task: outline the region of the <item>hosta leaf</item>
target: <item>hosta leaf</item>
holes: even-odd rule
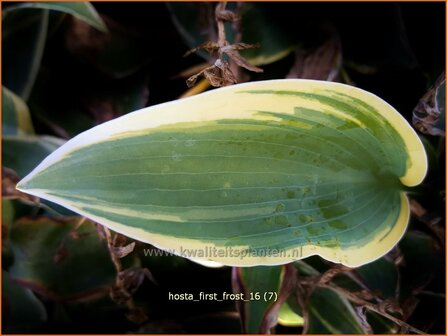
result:
[[[2,295],[3,293],[2,303],[4,323],[2,331],[6,333],[28,333],[33,331],[47,320],[47,313],[43,304],[30,289],[22,287],[16,283],[6,271],[2,270]]]
[[[63,220],[56,221],[46,217],[38,217],[34,219],[23,218],[16,221],[11,231],[10,238],[14,256],[14,263],[10,270],[11,275],[51,298],[57,298],[67,300],[75,299],[80,297],[87,297],[97,294],[113,283],[116,275],[105,241],[99,238],[94,224],[90,222],[85,222],[77,229],[80,217],[67,217]]]
[[[2,84],[26,101],[29,97],[39,70],[46,42],[49,14],[48,10],[31,9],[33,10],[8,10],[3,13],[2,22],[3,29],[2,42],[2,58],[4,66],[2,73],[3,80]]]
[[[399,274],[396,265],[392,262],[383,258],[381,258],[372,263],[363,266],[356,269],[356,272],[363,280],[370,289],[376,292],[379,292],[380,296],[387,298],[392,298],[396,296],[396,289],[398,285]]]
[[[402,267],[402,279],[401,292],[404,297],[411,295],[413,289],[421,287],[433,280],[433,278],[443,277],[444,272],[443,268],[439,267],[442,258],[441,253],[437,250],[435,241],[431,236],[425,233],[410,231],[399,244],[399,248],[404,258],[405,262],[404,267]]]
[[[29,174],[36,165],[65,142],[63,139],[58,138],[51,136],[34,136],[30,135],[24,136],[8,136],[10,135],[2,137],[2,165],[12,170],[21,178]],[[74,215],[72,212],[62,207],[43,200],[41,203],[60,214],[67,215]]]
[[[28,107],[24,101],[19,97],[15,94],[6,88],[2,86],[2,135],[14,135],[30,133],[34,133],[34,129],[31,120],[31,118]]]
[[[272,326],[276,325],[278,312],[272,308],[280,295],[285,295],[280,293],[281,288],[285,271],[284,266],[257,266],[259,267],[241,268],[233,268],[233,291],[236,293],[243,293],[244,300],[237,301],[242,321],[243,330],[248,333],[269,333]],[[283,297],[282,301],[287,299]]]
[[[233,268],[232,284],[234,293],[243,293],[243,300],[236,301],[240,316],[243,332],[252,333],[269,334],[278,323],[289,326],[293,326],[302,325],[303,319],[292,311],[287,302],[290,295],[295,292],[297,275],[296,270],[292,264],[281,266],[264,266],[240,268]]]
[[[290,304],[286,301],[281,307],[279,312],[278,319],[278,323],[282,325],[292,327],[299,326],[303,326],[304,322],[303,318],[295,312],[294,312],[290,306]]]
[[[1,215],[2,221],[2,225],[4,225],[6,230],[9,230],[14,220],[15,214],[14,207],[11,200],[6,199],[2,199],[2,211]]]
[[[307,326],[307,334],[361,334],[365,333],[362,328],[360,320],[350,302],[332,290],[327,288],[316,287],[313,291],[306,305],[308,315]],[[290,320],[293,316],[297,323],[300,317],[303,313],[301,308],[298,303],[296,295],[291,295],[287,301],[288,314]],[[281,323],[281,319],[278,321]]]
[[[308,334],[326,334],[330,333],[335,334],[364,334],[359,319],[350,303],[347,300],[328,288],[316,288],[313,292],[310,299],[308,307],[309,313],[309,319]]]
[[[270,14],[270,9],[266,4],[256,3],[244,3],[241,11],[242,19],[241,32],[243,41],[247,43],[260,43],[259,48],[245,50],[240,53],[249,60],[252,65],[266,65],[277,61],[285,57],[293,51],[297,43],[290,35],[286,33],[286,28],[277,21],[272,25],[272,17]]]
[[[229,265],[281,264],[312,255],[319,255],[330,261],[357,266],[373,261],[388,252],[404,234],[409,216],[409,207],[403,188],[416,185],[424,178],[427,166],[424,148],[414,131],[396,110],[376,96],[357,88],[335,83],[304,80],[278,80],[249,83],[216,90],[189,98],[147,108],[100,125],[75,137],[48,157],[17,186],[20,190],[53,201],[133,238],[187,257],[213,260]]]
[[[107,28],[104,22],[95,9],[91,3],[87,2],[28,2],[26,3],[22,3],[15,6],[11,7],[6,10],[7,13],[13,10],[24,8],[32,8],[47,9],[61,12],[70,14],[84,21],[99,30],[107,33]]]

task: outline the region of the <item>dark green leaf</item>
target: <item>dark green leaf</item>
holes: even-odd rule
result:
[[[375,334],[393,334],[397,333],[398,329],[398,326],[394,323],[386,318],[376,313],[370,312],[368,312],[367,315],[368,322],[373,329]]]
[[[58,138],[47,136],[30,136],[26,137],[14,136],[5,136],[2,140],[2,164],[7,167],[12,169],[20,176],[24,176],[30,172],[34,168],[36,164],[40,163],[44,158],[64,143],[64,141]]]
[[[28,108],[26,104],[22,99],[6,88],[2,86],[2,135],[14,135],[30,133],[31,135],[34,131],[31,119]]]
[[[6,199],[2,199],[2,213],[1,211],[2,218],[2,225],[8,228],[11,226],[13,221],[14,221],[15,215],[15,211],[11,200]]]
[[[243,292],[245,301],[239,301],[242,311],[241,315],[243,319],[242,322],[245,332],[250,333],[263,333],[262,328],[265,317],[269,307],[276,301],[281,286],[282,280],[283,266],[257,266],[259,267],[240,268],[235,269],[235,276],[237,280],[235,280],[235,292]]]
[[[22,218],[16,222],[11,233],[11,242],[14,253],[15,261],[10,270],[12,276],[23,280],[37,288],[50,299],[59,298],[67,300],[107,292],[106,287],[110,285],[117,274],[110,258],[106,243],[99,238],[94,223],[86,222],[76,229],[81,218],[73,217],[68,220],[58,221],[44,217],[34,220]]]
[[[373,262],[362,266],[356,269],[355,272],[357,272],[371,290],[376,291],[378,290],[385,298],[391,298],[395,297],[399,278],[398,271],[396,267],[393,262],[389,261],[384,258],[381,258]]]
[[[3,327],[2,332],[9,333],[30,333],[35,328],[43,323],[47,320],[47,314],[44,306],[41,301],[37,298],[31,290],[18,285],[6,271],[2,271],[2,314]]]
[[[292,39],[290,34],[283,29],[281,22],[272,22],[267,8],[261,4],[255,3],[244,3],[241,10],[242,20],[241,27],[242,41],[246,43],[260,43],[260,48],[251,49],[245,50],[240,53],[245,57],[254,65],[260,65],[269,64],[279,60],[291,53],[296,46],[296,42]]]
[[[109,29],[109,33],[99,32],[85,22],[78,20],[72,20],[66,34],[66,46],[69,52],[80,61],[88,63],[92,65],[103,73],[111,77],[118,78],[123,78],[135,73],[147,64],[153,53],[152,48],[146,45],[147,41],[138,33],[126,27],[115,21],[108,19]]]
[[[2,42],[3,80],[2,84],[14,92],[26,101],[31,93],[38,72],[46,41],[49,14],[47,9],[34,9],[30,10],[18,9],[5,14],[2,21],[3,31]]]
[[[121,79],[111,79],[107,77],[98,76],[98,73],[92,73],[85,69],[63,73],[59,73],[55,70],[42,69],[36,82],[35,88],[29,100],[29,104],[35,118],[59,136],[65,138],[71,137],[95,125],[143,107],[147,104],[149,94],[148,89],[148,76],[143,73]],[[69,80],[67,86],[62,87],[58,84],[64,80]],[[72,94],[75,90],[78,98],[74,102]],[[80,81],[83,85],[79,86]]]
[[[311,296],[308,308],[309,312],[309,317],[308,334],[325,334],[329,333],[334,334],[360,334],[364,333],[359,320],[354,310],[349,302],[331,290],[326,288],[316,288]]]
[[[8,8],[6,12],[8,14],[12,11],[23,8],[33,8],[46,9],[51,10],[58,11],[70,14],[84,21],[99,30],[107,33],[107,28],[104,22],[96,11],[92,4],[88,2],[27,2]]]
[[[402,268],[403,279],[405,279],[402,290],[404,298],[413,289],[426,285],[433,278],[435,273],[441,271],[439,266],[441,262],[441,256],[432,237],[422,232],[408,232],[399,244],[404,260],[404,264]]]
[[[281,307],[278,316],[278,323],[285,326],[301,326],[305,323],[304,322],[303,318],[294,311],[290,306],[289,302],[286,301]]]

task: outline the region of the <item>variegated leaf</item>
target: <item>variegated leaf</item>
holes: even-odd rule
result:
[[[404,191],[407,187],[419,184],[426,174],[427,162],[424,149],[416,133],[397,111],[375,95],[347,85],[309,80],[277,80],[248,83],[215,90],[200,95],[147,108],[100,125],[75,137],[48,157],[17,186],[20,190],[60,204],[125,235],[186,257],[242,266],[282,264],[311,255],[319,255],[328,260],[350,266],[358,266],[373,261],[388,252],[403,237],[409,218],[409,206]]]

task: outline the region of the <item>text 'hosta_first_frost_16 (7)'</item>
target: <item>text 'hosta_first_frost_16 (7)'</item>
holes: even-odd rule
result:
[[[50,155],[16,186],[19,190],[59,204],[129,237],[178,254],[183,250],[231,249],[234,254],[223,253],[195,258],[233,266],[276,265],[317,254],[330,261],[356,267],[380,258],[396,245],[406,230],[410,212],[405,190],[422,182],[427,170],[427,160],[423,145],[414,130],[396,110],[377,96],[355,87],[337,83],[308,80],[290,79],[253,82],[217,89],[191,97],[142,109],[95,127],[73,138]],[[282,252],[273,254],[261,253],[268,249]]]

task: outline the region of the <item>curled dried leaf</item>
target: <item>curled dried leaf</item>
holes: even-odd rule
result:
[[[129,244],[124,246],[113,246],[112,249],[113,253],[119,258],[123,258],[128,255],[134,250],[135,246],[135,242],[133,242]]]
[[[101,240],[105,240],[106,242],[107,238],[107,237],[104,226],[96,223],[95,226],[96,226],[96,230],[98,235]]]
[[[420,302],[420,298],[419,300],[416,296],[411,296],[404,300],[403,304],[402,302],[403,319],[406,320],[413,314],[413,313]]]
[[[254,72],[263,72],[263,70],[251,64],[239,54],[239,51],[252,48],[256,48],[260,46],[259,44],[253,44],[241,43],[229,44],[225,35],[225,22],[234,22],[239,20],[239,15],[232,11],[225,9],[227,2],[220,2],[216,5],[215,12],[215,18],[217,22],[218,42],[209,41],[187,52],[185,56],[199,50],[205,50],[212,55],[218,53],[218,58],[213,65],[202,70],[198,73],[188,78],[186,82],[189,88],[196,84],[198,76],[204,76],[212,86],[217,87],[225,86],[235,84],[241,78],[237,67],[233,67],[233,72],[230,67],[230,63]],[[236,33],[236,41],[240,41],[240,34],[237,30]],[[235,27],[239,27],[236,23]]]
[[[281,286],[278,292],[278,298],[266,311],[260,327],[260,332],[264,334],[270,333],[273,328],[277,325],[278,321],[278,317],[279,311],[282,305],[286,302],[289,297],[294,291],[296,287],[297,279],[297,271],[295,267],[291,264],[285,264],[284,267],[284,271]]]
[[[348,272],[350,272],[352,269],[343,265],[335,265],[324,273],[321,276],[316,284],[316,285],[329,283],[335,276],[341,273]]]
[[[301,47],[297,48],[295,52],[295,60],[293,65],[286,77],[287,78],[297,78],[335,81],[338,77],[342,63],[342,58],[341,45],[337,35],[333,36],[318,47],[313,49],[304,49]]]
[[[201,76],[205,70],[205,69],[196,74],[191,76],[186,80],[186,85],[187,83],[188,88],[190,88],[195,85],[196,82],[199,76]]]
[[[237,43],[230,45],[231,49],[236,50],[244,50],[258,48],[260,47],[260,45],[259,43],[253,44],[244,43],[240,42],[241,43]]]
[[[445,75],[443,72],[435,83],[420,100],[418,104],[413,111],[413,125],[422,133],[438,136],[445,136]]]
[[[112,245],[116,247],[121,247],[125,245],[126,245],[127,239],[125,236],[117,233],[116,232],[113,238]]]
[[[418,220],[426,225],[435,235],[441,243],[443,245],[445,245],[445,235],[444,228],[442,224],[442,216],[435,211],[427,211],[420,203],[413,199],[410,199],[410,208],[412,213]]]
[[[397,314],[401,316],[403,315],[403,311],[399,304],[399,303],[394,300],[386,300],[379,303],[378,306],[379,311],[383,312],[384,313],[388,313]]]
[[[217,59],[214,65],[210,66],[199,72],[199,73],[188,78],[187,83],[188,87],[192,87],[196,82],[198,77],[203,76],[209,81],[212,86],[217,87],[225,86],[235,84],[237,81],[230,68],[229,63],[221,60]]]
[[[216,79],[221,80],[220,85],[214,85],[217,86],[222,86],[231,85],[237,83],[237,80],[231,70],[230,65],[229,63],[220,59],[217,59],[214,65],[215,65],[216,69],[219,69],[216,74],[218,78]]]
[[[125,270],[119,273],[118,276],[119,280],[122,284],[125,289],[128,293],[132,294],[136,292],[143,282],[145,278],[156,284],[156,281],[149,269],[145,268],[134,267]]]
[[[209,41],[206,42],[194,48],[187,51],[184,55],[184,57],[186,57],[200,50],[204,50],[209,53],[212,54],[218,51],[219,50],[219,46],[217,42]]]
[[[420,203],[413,199],[410,199],[410,208],[413,215],[415,215],[418,219],[421,218],[427,214],[427,211]]]
[[[246,69],[253,72],[260,73],[264,70],[251,64],[243,57],[242,57],[236,49],[231,48],[231,45],[226,47],[222,48],[223,52],[228,55],[229,58],[234,61],[237,65]]]

